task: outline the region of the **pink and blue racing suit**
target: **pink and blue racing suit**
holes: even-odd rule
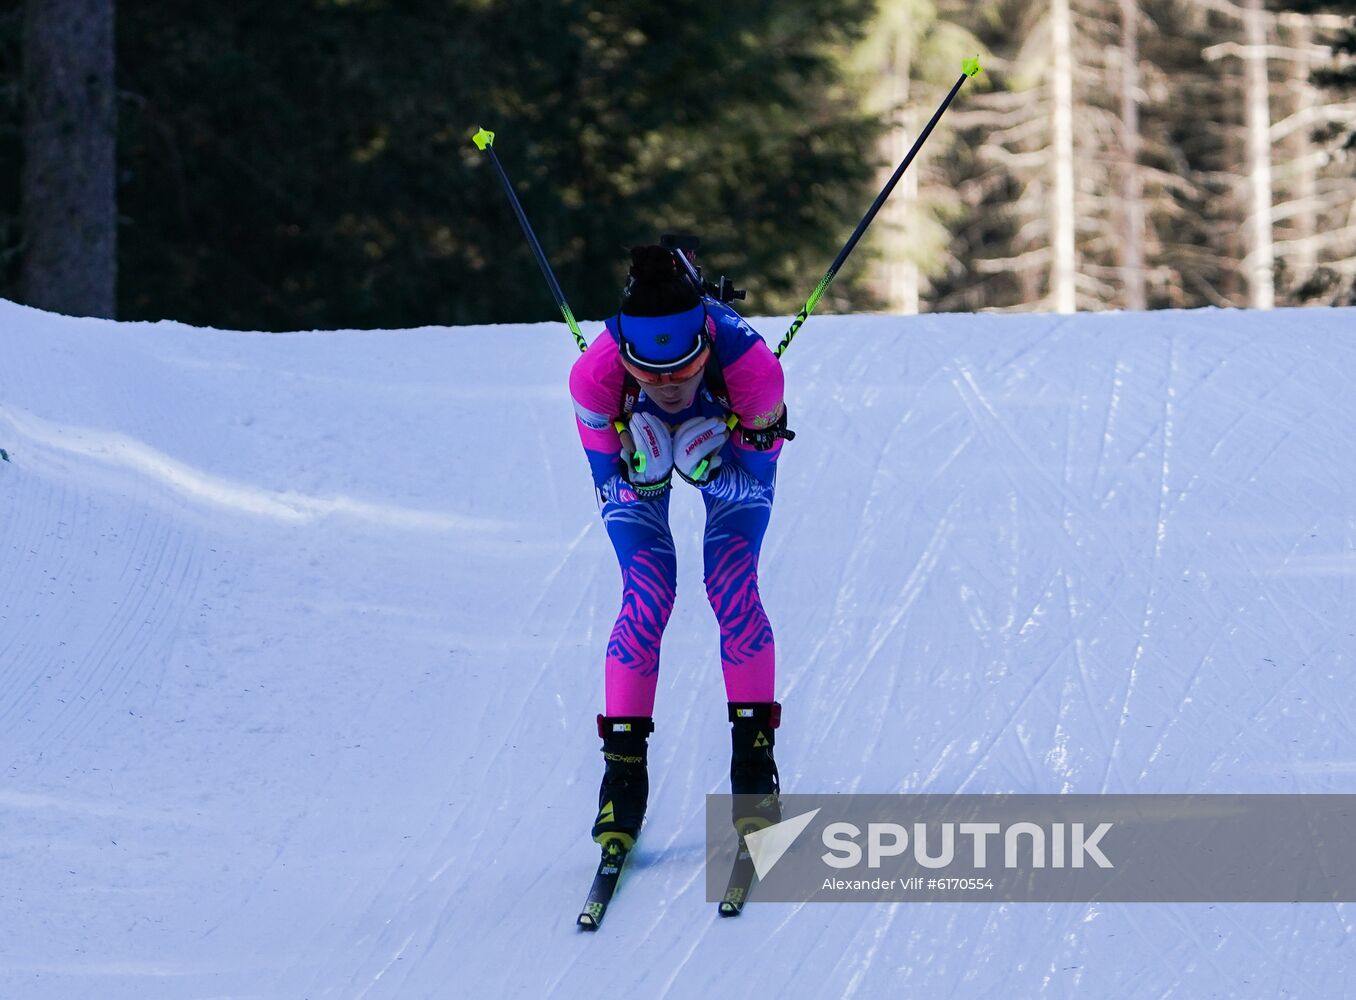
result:
[[[622,604],[607,647],[605,669],[606,714],[610,716],[649,716],[653,714],[661,640],[676,597],[676,555],[668,520],[669,492],[657,499],[639,499],[622,475],[619,434],[612,423],[619,413],[624,375],[614,319],[573,366],[569,383],[580,436],[591,468],[604,523],[619,560],[623,585]],[[774,699],[775,641],[758,592],[758,559],[773,502],[776,466],[782,440],[761,453],[745,443],[737,429],[720,453],[722,463],[700,488],[707,511],[703,545],[705,589],[719,624],[722,667],[728,701],[769,702]],[[784,377],[780,364],[758,333],[729,306],[707,299],[708,329],[724,377],[730,408],[744,427],[761,428],[775,420],[783,402]],[[657,414],[673,428],[694,416],[726,416],[727,411],[703,385],[687,410],[670,415],[641,393],[634,410]]]

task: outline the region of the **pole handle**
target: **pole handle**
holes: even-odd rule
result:
[[[501,183],[554,299],[581,353],[587,350],[588,345],[566,301],[563,293],[507,175],[494,150],[495,133],[481,127],[472,137],[474,144],[483,152],[487,153]]]

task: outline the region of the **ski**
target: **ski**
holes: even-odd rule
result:
[[[756,875],[754,863],[743,836],[740,836],[737,855],[732,867],[724,897],[717,908],[721,917],[733,917],[741,913]]]
[[[615,892],[626,860],[631,851],[618,840],[612,839],[602,846],[602,855],[586,902],[577,920],[577,926],[583,930],[594,931],[600,926],[610,901]]]

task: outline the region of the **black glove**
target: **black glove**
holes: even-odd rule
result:
[[[783,406],[783,411],[780,417],[775,423],[764,428],[755,429],[746,427],[742,424],[738,425],[743,441],[755,450],[762,452],[771,449],[779,437],[788,441],[795,440],[795,432],[787,429],[787,408]]]
[[[632,478],[633,472],[625,468],[621,474],[637,497],[644,500],[656,500],[661,498],[671,489],[671,471],[661,480],[656,482],[644,483],[635,482]]]

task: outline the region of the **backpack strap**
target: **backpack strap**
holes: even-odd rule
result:
[[[712,397],[729,413],[733,412],[731,405],[728,391],[719,357],[713,345],[703,373],[703,384]]]
[[[638,381],[623,367],[623,379],[619,404],[619,414],[614,419],[614,425],[619,432],[626,430],[639,398],[641,390]]]

